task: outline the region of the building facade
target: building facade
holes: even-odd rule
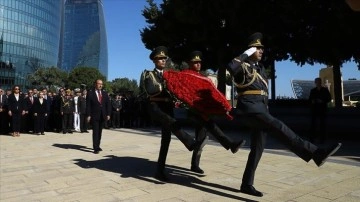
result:
[[[61,59],[59,66],[64,70],[69,72],[76,67],[92,67],[97,68],[106,78],[108,74],[108,65],[107,42],[102,0],[66,0],[65,2],[63,24],[62,41],[62,45],[60,49]]]
[[[61,13],[62,1],[36,0],[0,0],[0,85],[2,89],[10,88],[15,84],[25,88],[27,81],[27,76],[42,67],[53,67],[57,66],[58,58],[60,31]]]

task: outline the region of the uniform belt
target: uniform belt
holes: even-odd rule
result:
[[[157,101],[166,102],[170,102],[171,101],[170,98],[156,97],[150,97],[150,101]]]
[[[239,96],[248,95],[261,95],[268,96],[268,93],[266,91],[262,90],[246,90],[248,91],[239,92],[238,94]]]

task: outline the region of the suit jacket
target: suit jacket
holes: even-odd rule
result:
[[[47,107],[48,101],[47,103],[46,99],[43,99],[43,103],[41,105],[39,98],[37,98],[34,100],[33,109],[33,113],[42,114],[48,113],[47,111]]]
[[[19,95],[19,99],[17,101],[15,95],[13,93],[8,96],[8,101],[9,111],[11,111],[13,113],[22,113],[22,111],[26,110],[26,105],[24,97],[21,95]]]
[[[86,114],[86,99],[82,96],[78,96],[77,107],[76,105],[79,114]]]
[[[51,112],[52,106],[53,101],[52,100],[53,98],[49,96],[45,96],[44,98],[46,103],[46,107],[47,105],[46,109],[48,114],[52,113]]]
[[[2,102],[0,102],[0,108],[4,109],[2,110],[5,111],[6,110],[8,106],[6,105],[8,105],[7,102],[7,96],[5,95],[0,95],[2,98]]]
[[[33,114],[33,105],[36,99],[38,99],[37,97],[33,97],[33,102],[31,102],[30,97],[26,97],[25,99],[26,107],[26,112],[27,110],[29,114]]]
[[[111,114],[111,105],[108,94],[105,91],[101,90],[102,100],[102,102],[100,103],[94,88],[88,92],[86,100],[86,116],[91,116],[91,119],[94,121],[106,120],[106,116],[110,116]]]

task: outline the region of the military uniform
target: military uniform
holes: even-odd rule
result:
[[[121,96],[119,95],[117,95],[115,99],[112,100],[112,127],[115,128],[120,128],[120,112],[122,108],[122,103]]]
[[[243,140],[236,142],[226,136],[213,120],[209,119],[205,120],[201,116],[201,115],[191,110],[188,110],[189,119],[195,124],[195,137],[198,146],[195,147],[193,153],[191,163],[191,170],[198,173],[204,173],[204,171],[199,167],[200,161],[201,156],[203,148],[206,144],[208,137],[207,132],[210,132],[225,149],[227,150],[231,149],[232,152],[235,153],[237,152],[239,148],[245,144],[245,141]],[[201,68],[202,54],[199,50],[191,52],[187,61],[189,61],[190,70],[183,70],[186,71],[192,71],[194,74],[203,76],[199,72]]]
[[[155,65],[155,69],[149,72],[145,71],[141,78],[140,90],[148,95],[148,105],[147,109],[149,114],[153,120],[161,124],[161,143],[158,160],[157,171],[154,177],[162,181],[169,181],[168,177],[164,173],[165,168],[165,164],[171,138],[171,133],[175,134],[175,135],[185,146],[189,151],[193,150],[195,146],[195,141],[193,137],[181,129],[178,122],[174,118],[173,110],[174,106],[173,100],[168,92],[164,90],[162,74],[164,70],[162,68]],[[167,48],[162,46],[155,49],[150,55],[150,59],[154,61],[160,58],[167,59]],[[153,94],[154,90],[151,81],[148,82],[144,74],[149,74],[155,83],[157,83],[159,91]]]
[[[60,113],[61,111],[62,117],[62,126],[63,134],[70,133],[72,133],[73,123],[74,112],[75,110],[74,102],[73,98],[70,94],[71,90],[69,89],[66,90],[66,95],[61,98]]]
[[[261,58],[263,50],[263,46],[261,42],[262,38],[262,33],[254,33],[249,39],[249,49],[239,56],[235,58],[229,63],[228,68],[230,72],[234,77],[235,86],[238,93],[236,112],[241,115],[251,129],[251,149],[243,176],[240,190],[244,193],[262,197],[262,193],[258,191],[253,187],[255,172],[263,152],[267,132],[269,132],[280,140],[294,153],[308,163],[312,158],[319,167],[324,163],[328,156],[332,155],[341,145],[340,143],[325,149],[320,149],[315,145],[301,138],[282,122],[271,115],[268,110],[268,88],[264,66],[258,62]],[[259,58],[256,57],[260,54]]]

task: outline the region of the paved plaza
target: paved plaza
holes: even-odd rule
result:
[[[163,183],[153,178],[159,149],[160,137],[158,128],[134,130],[129,129],[104,130],[101,147],[104,151],[99,154],[92,154],[91,133],[75,133],[71,134],[47,133],[43,136],[23,134],[19,137],[13,137],[6,135],[0,135],[0,202],[15,201],[39,201],[43,202],[68,201],[100,202],[121,201],[174,201],[203,201],[268,201],[277,202],[282,201],[313,202],[339,201],[343,202],[360,201],[360,154],[358,141],[347,141],[335,156],[331,157],[322,167],[318,168],[313,161],[306,163],[286,150],[283,146],[268,138],[268,144],[258,168],[254,186],[265,194],[260,198],[240,193],[239,189],[249,150],[249,141],[238,153],[234,154],[225,150],[216,142],[212,140],[205,146],[201,161],[201,166],[205,171],[205,175],[200,175],[190,171],[191,152],[187,151],[180,141],[173,136],[167,160],[167,171],[171,179],[171,183]],[[238,138],[237,134],[231,133],[231,137]]]

